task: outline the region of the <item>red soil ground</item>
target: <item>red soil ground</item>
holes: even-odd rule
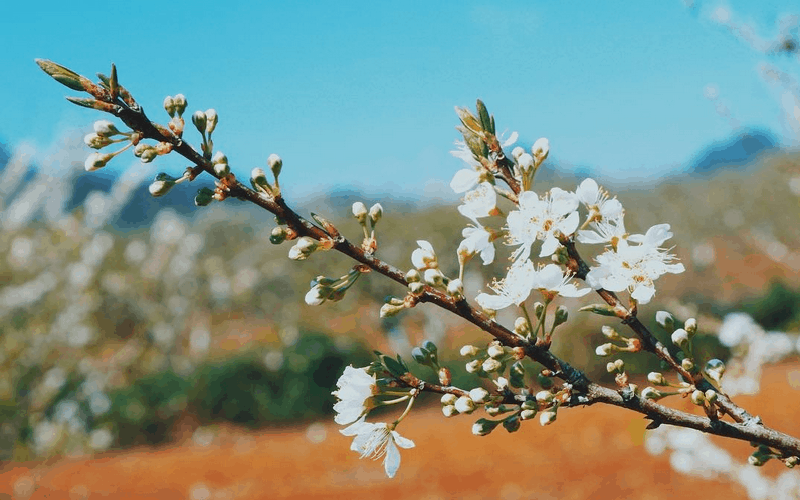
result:
[[[560,411],[557,423],[543,428],[534,420],[512,435],[501,429],[484,438],[470,435],[474,415],[444,419],[436,407],[414,412],[398,430],[417,444],[417,448],[402,451],[402,464],[395,480],[386,479],[380,463],[360,459],[349,449],[350,439],[340,435],[334,422],[322,422],[308,426],[251,432],[223,427],[167,447],[134,449],[87,458],[58,460],[52,463],[9,463],[0,472],[0,499],[165,499],[218,500],[370,498],[413,499],[517,499],[530,498],[547,499],[584,498],[601,499],[748,498],[740,485],[685,476],[670,469],[667,454],[652,457],[642,448],[646,422],[639,415],[615,408],[598,406]],[[760,416],[771,426],[794,435],[800,434],[796,406],[788,403],[800,397],[800,364],[772,367],[766,370],[760,395],[736,397],[736,401]],[[743,461],[751,451],[747,443],[715,440]],[[787,469],[773,461],[762,469],[773,478]]]

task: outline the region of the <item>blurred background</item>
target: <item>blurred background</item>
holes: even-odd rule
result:
[[[240,178],[275,152],[285,160],[280,182],[288,202],[302,214],[319,213],[356,240],[361,230],[349,214],[352,202],[381,203],[386,214],[378,227],[380,258],[406,269],[417,238],[429,239],[448,273],[458,272],[454,254],[465,222],[455,209],[458,198],[447,186],[461,162],[450,155],[457,119],[452,109],[483,98],[501,130],[518,131],[523,147],[548,136],[552,152],[538,178],[541,186],[573,189],[585,176],[594,176],[624,203],[628,229],[639,232],[668,221],[676,235],[670,242],[688,271],[660,278],[657,296],[640,314],[648,323],[659,308],[700,320],[699,348],[710,357],[745,359],[748,351],[720,332],[732,313],[747,313],[749,327],[775,347],[758,361],[784,361],[764,379],[775,387],[770,400],[759,388],[760,370],[742,390],[769,424],[797,436],[800,427],[779,409],[800,390],[796,340],[800,322],[800,47],[796,4],[776,2],[670,2],[634,7],[620,3],[587,6],[459,3],[400,10],[371,4],[275,6],[194,4],[190,9],[143,2],[135,12],[85,12],[59,2],[43,10],[19,2],[5,8],[0,43],[15,50],[4,55],[0,135],[0,498],[90,497],[207,499],[336,497],[525,498],[535,488],[542,498],[613,498],[647,492],[658,499],[710,486],[735,498],[759,498],[730,472],[690,478],[670,458],[645,454],[644,421],[618,410],[594,408],[569,411],[553,427],[524,426],[518,435],[473,438],[470,416],[445,422],[433,397],[404,426],[418,448],[405,451],[398,479],[387,481],[379,464],[361,462],[332,422],[332,390],[345,365],[365,366],[375,349],[404,355],[426,338],[436,342],[458,385],[476,386],[457,354],[461,344],[486,342],[479,330],[424,304],[393,319],[377,316],[383,297],[405,293],[391,281],[369,273],[338,303],[311,308],[302,301],[312,278],[345,274],[352,264],[330,253],[301,262],[287,261],[288,247],[269,244],[272,217],[235,199],[198,209],[191,200],[208,179],[180,185],[163,198],[152,198],[146,188],[157,171],[179,174],[186,165],[173,155],[147,165],[123,154],[98,173],[84,173],[84,137],[100,114],[64,102],[64,90],[32,64],[35,57],[52,59],[88,76],[117,65],[121,80],[154,120],[164,123],[163,96],[183,92],[192,111],[215,107],[221,118],[213,139]],[[593,348],[601,342],[600,321],[577,314],[575,301],[569,329],[558,333],[553,350],[598,380],[614,383]],[[486,456],[501,463],[511,452],[544,475],[513,481],[486,464]],[[504,271],[499,263],[482,269],[475,263],[465,279],[468,298]],[[658,370],[659,364],[643,355],[624,357],[630,374]],[[619,454],[604,459],[605,469],[590,466],[611,447]],[[737,464],[750,452],[734,446]]]

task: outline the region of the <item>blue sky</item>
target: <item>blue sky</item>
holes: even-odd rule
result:
[[[185,93],[190,110],[216,108],[221,118],[214,140],[241,178],[275,152],[284,158],[283,185],[290,194],[339,183],[385,188],[419,189],[432,179],[429,190],[447,182],[461,165],[447,153],[457,137],[454,105],[473,106],[476,97],[485,101],[501,129],[516,130],[528,145],[541,135],[551,139],[551,157],[566,164],[591,167],[608,176],[631,179],[675,171],[703,146],[734,133],[729,122],[717,115],[703,88],[714,84],[738,123],[782,132],[780,104],[755,69],[766,58],[708,19],[710,10],[727,5],[739,19],[752,23],[763,36],[773,35],[778,15],[799,10],[795,0],[705,2],[690,10],[679,0],[658,2],[415,2],[318,2],[193,2],[180,7],[147,0],[133,3],[16,2],[3,8],[0,24],[4,78],[0,82],[0,141],[13,145],[26,140],[43,149],[68,128],[88,128],[100,114],[68,104],[62,96],[75,94],[45,77],[32,62],[37,57],[52,59],[90,77],[117,64],[121,83],[130,89],[154,120],[168,121],[160,106],[166,94]],[[181,172],[184,162],[160,159],[159,170]],[[776,61],[798,76],[798,62]],[[127,159],[110,168],[129,167]]]

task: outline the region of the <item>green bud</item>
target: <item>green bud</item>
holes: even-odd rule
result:
[[[447,393],[449,394],[444,394],[441,398],[441,404],[444,406],[450,405],[454,405],[458,397],[454,394]]]
[[[203,134],[205,134],[206,126],[206,116],[204,112],[200,111],[196,111],[192,116],[192,121],[197,130]]]
[[[675,321],[673,316],[669,312],[665,311],[657,311],[655,317],[656,321],[665,331],[669,332],[674,330],[674,325]]]
[[[696,333],[697,329],[697,320],[694,318],[690,318],[685,321],[684,328],[686,330],[690,337],[691,337]]]
[[[513,415],[503,420],[503,426],[510,434],[517,431],[521,428],[521,423],[520,419],[518,415]]]
[[[214,192],[208,188],[199,189],[194,201],[196,206],[206,206],[211,203],[214,199]]]
[[[166,96],[163,103],[163,107],[170,117],[174,117],[176,110],[175,102],[173,96]]]
[[[668,384],[662,373],[657,372],[650,372],[647,377],[648,381],[652,384],[660,386],[667,386]]]
[[[481,418],[474,423],[472,429],[472,434],[479,436],[483,436],[487,435],[493,431],[498,425],[502,421],[495,421],[487,419]]]
[[[585,312],[589,312],[603,316],[615,317],[616,315],[615,309],[613,307],[606,304],[593,304],[582,307],[578,311]]]
[[[273,174],[276,179],[280,174],[282,167],[282,159],[276,154],[272,154],[267,158],[267,163]]]
[[[269,239],[272,244],[279,244],[285,241],[287,236],[287,230],[282,226],[277,226],[272,229]]]
[[[183,94],[176,94],[173,99],[175,106],[175,111],[178,116],[182,116],[187,106],[187,100]]]
[[[564,305],[557,307],[554,318],[554,323],[553,327],[559,326],[564,323],[568,320],[568,310]]]
[[[205,111],[206,125],[205,129],[207,134],[210,136],[216,127],[218,122],[218,117],[217,112],[213,109],[209,109]]]
[[[369,213],[370,220],[373,228],[381,218],[383,213],[383,209],[380,203],[376,203],[370,208]]]

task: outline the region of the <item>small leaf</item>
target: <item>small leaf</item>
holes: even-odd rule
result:
[[[479,115],[483,131],[491,131],[492,127],[492,121],[487,109],[482,101],[478,98],[476,107]]]
[[[85,91],[85,88],[83,84],[84,77],[72,71],[67,68],[49,60],[41,59],[37,59],[35,60],[39,67],[58,82],[76,91]]]

